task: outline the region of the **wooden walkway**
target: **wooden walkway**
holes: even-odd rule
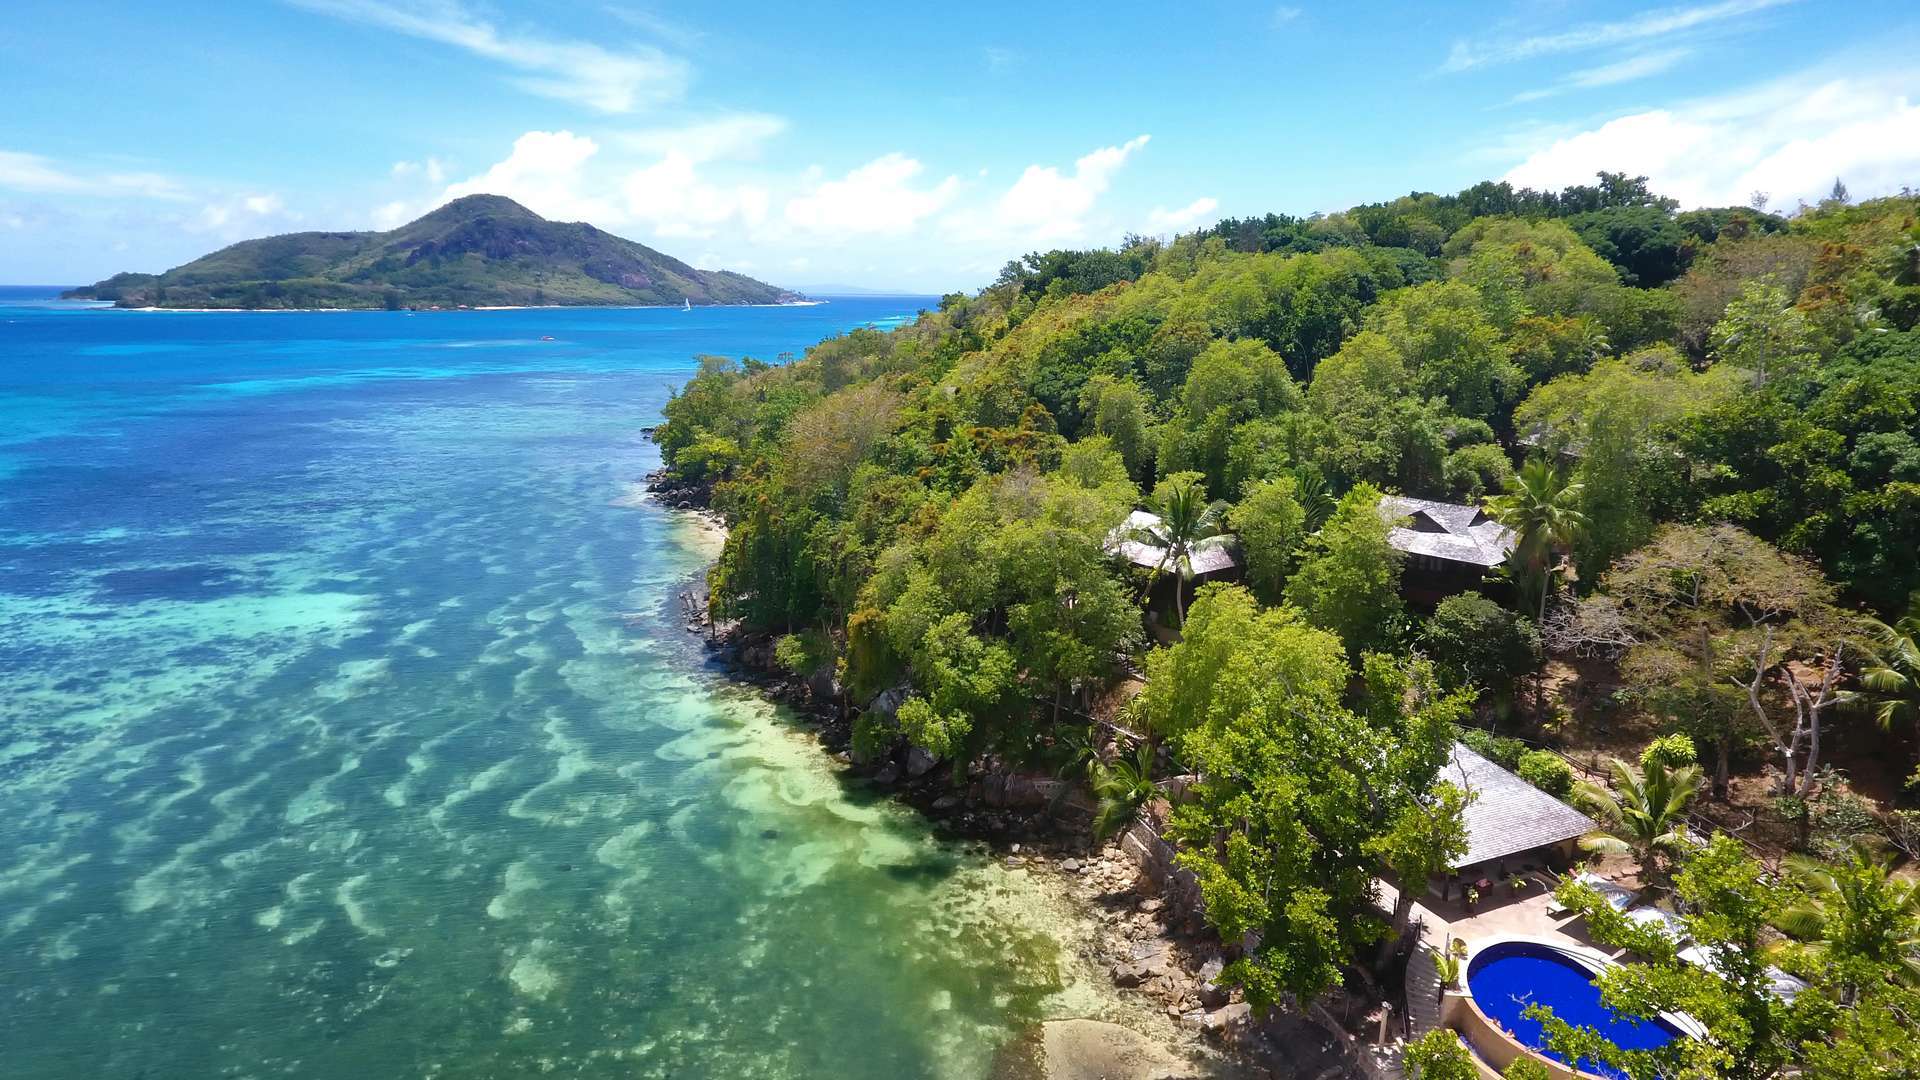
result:
[[[1409,956],[1405,979],[1405,990],[1408,1014],[1409,1039],[1416,1039],[1440,1025],[1440,1002],[1441,984],[1436,960],[1438,951],[1445,948],[1445,932],[1440,933],[1438,942],[1430,941],[1427,926],[1423,920],[1419,927],[1419,941]]]
[[[1440,1025],[1440,1006],[1441,986],[1436,959],[1448,947],[1452,928],[1447,921],[1416,902],[1411,912],[1411,927],[1417,941],[1408,958],[1405,980],[1408,1039],[1415,1039]],[[1397,899],[1395,884],[1383,880],[1378,883],[1379,902],[1389,914]]]

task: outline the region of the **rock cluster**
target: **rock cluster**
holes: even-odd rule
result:
[[[1164,1008],[1168,1015],[1198,1031],[1232,1042],[1252,1028],[1250,1007],[1219,981],[1225,961],[1217,941],[1186,912],[1178,911],[1154,892],[1154,884],[1117,845],[1107,845],[1083,859],[1062,860],[1059,870],[1075,879],[1068,887],[1099,919],[1108,931],[1091,945],[1116,985],[1139,990]]]
[[[705,510],[709,505],[712,487],[705,483],[685,480],[662,468],[644,476],[644,486],[661,505],[677,510]],[[651,435],[651,428],[646,433]]]

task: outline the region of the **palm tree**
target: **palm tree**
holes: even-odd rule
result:
[[[1586,516],[1577,509],[1584,485],[1570,481],[1562,470],[1542,457],[1534,457],[1507,481],[1505,494],[1487,497],[1486,507],[1490,515],[1515,534],[1516,545],[1510,557],[1513,574],[1524,590],[1538,588],[1536,620],[1544,619],[1545,605],[1552,588],[1555,553],[1570,549],[1588,525]]]
[[[1704,774],[1696,764],[1673,769],[1656,762],[1640,776],[1617,758],[1611,762],[1614,793],[1586,781],[1576,787],[1576,798],[1600,819],[1601,829],[1580,841],[1583,848],[1596,853],[1630,855],[1635,861],[1645,883],[1665,878],[1661,856],[1681,853],[1688,844],[1684,818],[1685,808],[1701,787]]]
[[[1307,533],[1317,532],[1333,512],[1336,502],[1320,471],[1311,465],[1296,465],[1292,472],[1295,483],[1295,498],[1304,511],[1303,527]]]
[[[1092,788],[1099,801],[1093,824],[1095,838],[1104,839],[1123,828],[1132,820],[1142,806],[1156,794],[1157,790],[1152,777],[1154,750],[1150,743],[1143,742],[1138,745],[1133,762],[1119,756],[1112,765],[1097,763],[1092,766]]]
[[[1865,703],[1871,704],[1880,727],[1890,730],[1896,722],[1911,723],[1920,731],[1920,593],[1911,600],[1907,613],[1892,624],[1869,618],[1864,621],[1873,650],[1859,675]]]
[[[1193,558],[1198,554],[1224,546],[1229,540],[1224,530],[1227,505],[1223,502],[1209,502],[1203,485],[1194,477],[1177,475],[1168,480],[1156,497],[1155,509],[1161,520],[1157,525],[1134,530],[1131,538],[1161,550],[1161,557],[1154,571],[1155,576],[1170,569],[1178,576],[1175,592],[1177,624],[1184,627],[1184,585],[1194,577]]]
[[[1814,961],[1846,967],[1857,960],[1907,986],[1920,986],[1920,883],[1893,876],[1891,863],[1857,842],[1844,860],[1829,864],[1800,855],[1789,857],[1788,871],[1805,890],[1805,897],[1780,915],[1775,924],[1798,940],[1791,948],[1809,953]]]

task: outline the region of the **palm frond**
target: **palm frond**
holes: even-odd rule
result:
[[[1781,911],[1774,920],[1774,926],[1795,938],[1805,941],[1819,940],[1825,934],[1826,918],[1820,908],[1810,903],[1800,903]]]
[[[1612,835],[1597,833],[1582,837],[1578,844],[1583,850],[1604,855],[1623,856],[1632,854],[1632,847],[1624,841]]]

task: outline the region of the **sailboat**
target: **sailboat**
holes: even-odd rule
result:
[[[683,311],[690,311],[691,309],[690,299],[683,297]]]

